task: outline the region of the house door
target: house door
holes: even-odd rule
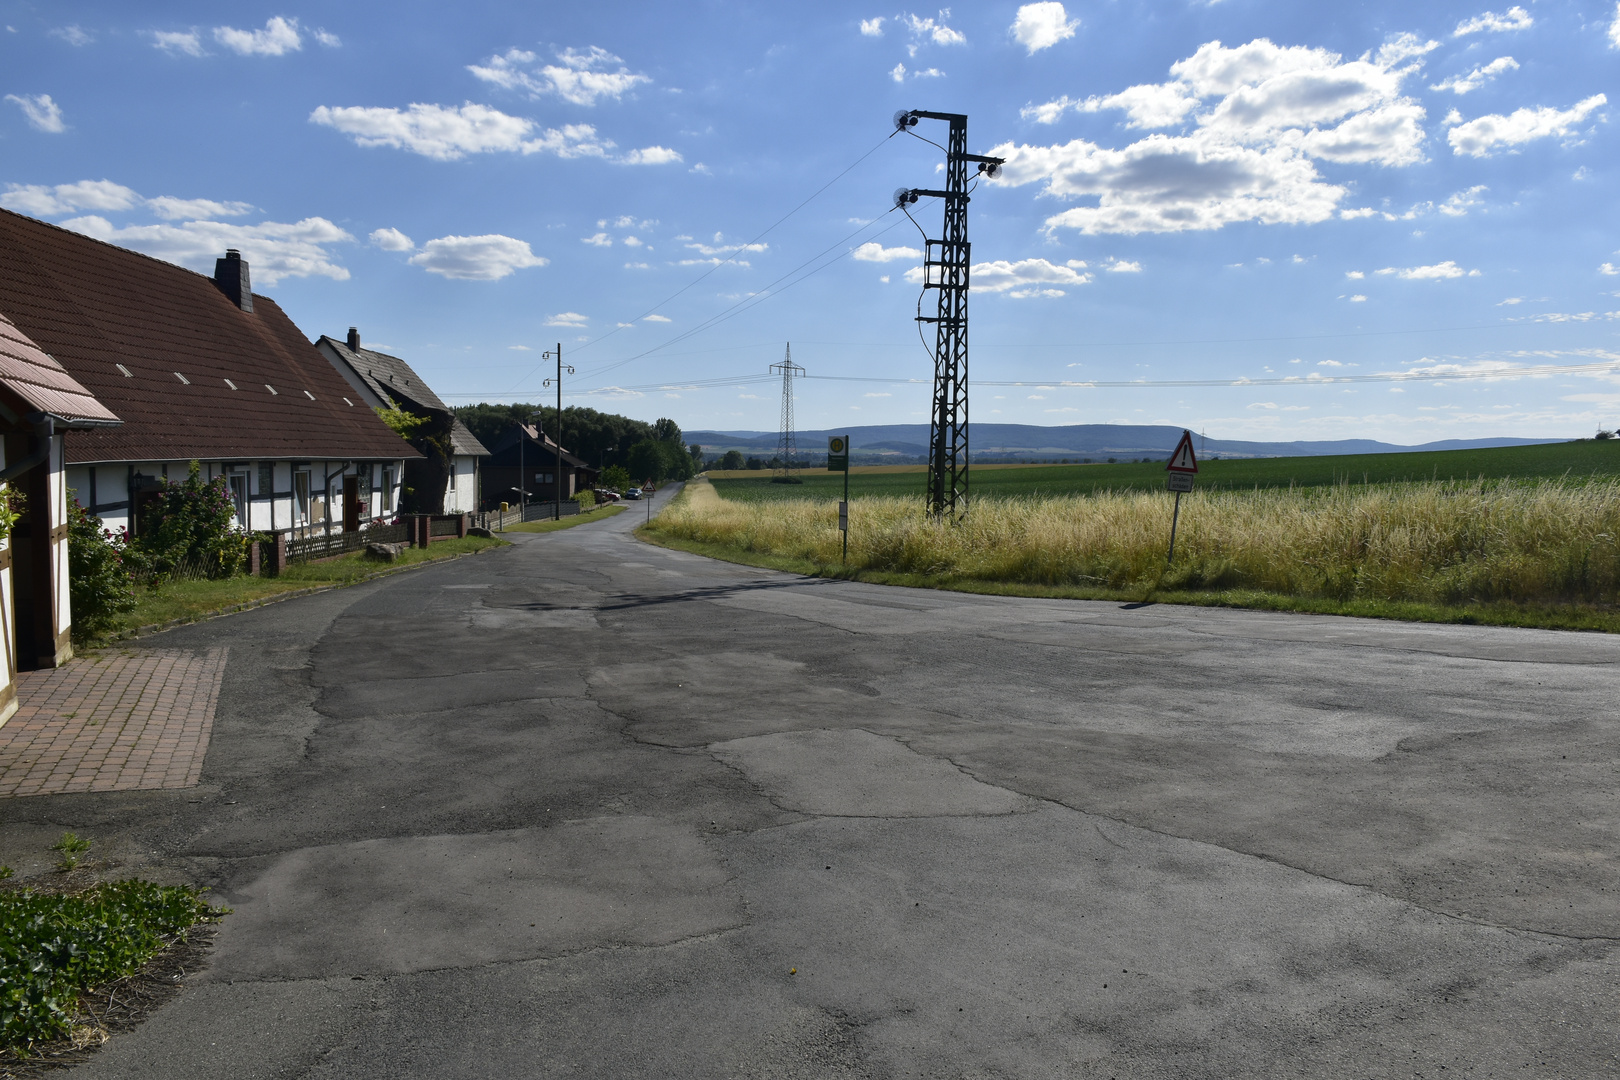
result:
[[[343,479],[343,531],[354,532],[359,530],[362,506],[360,492],[360,477],[353,475],[345,475]]]

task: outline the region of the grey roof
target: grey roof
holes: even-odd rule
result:
[[[459,419],[453,419],[451,436],[452,442],[452,453],[458,455],[468,455],[486,457],[491,453]]]
[[[370,349],[351,350],[345,341],[323,335],[318,344],[326,344],[345,362],[377,397],[398,407],[409,404],[446,412],[452,411],[403,359]]]

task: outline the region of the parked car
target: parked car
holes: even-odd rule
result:
[[[641,492],[637,489],[633,487],[628,489],[624,494],[625,500],[640,500],[642,496]]]

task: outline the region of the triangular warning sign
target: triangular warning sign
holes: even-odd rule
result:
[[[1167,464],[1167,471],[1173,472],[1192,473],[1198,472],[1198,466],[1194,452],[1190,431],[1184,430],[1182,437]]]

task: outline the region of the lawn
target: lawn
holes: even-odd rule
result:
[[[598,508],[575,516],[554,520],[533,521],[507,527],[503,532],[547,533],[590,523],[594,521],[612,517],[625,511],[628,507],[622,503]]]
[[[107,636],[113,639],[142,627],[195,619],[232,610],[290,592],[320,587],[355,584],[383,570],[443,559],[505,545],[503,540],[470,537],[436,542],[426,549],[408,548],[395,563],[385,564],[356,553],[320,562],[293,564],[281,576],[272,578],[241,576],[218,580],[183,581],[137,591],[137,608],[120,618],[119,625]]]
[[[1427,480],[1529,480],[1566,477],[1573,480],[1620,477],[1620,441],[1585,441],[1470,450],[1335,456],[1210,460],[1201,462],[1197,482],[1200,490],[1327,486],[1342,483],[1385,483]],[[973,465],[971,471],[971,494],[983,497],[1036,497],[1093,493],[1108,490],[1152,490],[1165,488],[1164,462],[1122,462],[1115,464],[1043,465]],[[723,499],[748,501],[803,498],[839,499],[843,485],[843,475],[819,470],[802,471],[803,484],[774,484],[768,471],[709,471],[708,476]],[[887,496],[923,498],[924,465],[857,467],[850,474],[850,497]]]

